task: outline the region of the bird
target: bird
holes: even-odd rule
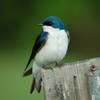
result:
[[[47,69],[51,67],[50,65],[48,68],[48,65],[53,63],[58,64],[59,64],[60,61],[66,56],[68,49],[70,38],[69,33],[67,29],[64,25],[60,18],[59,18],[56,16],[50,16],[45,19],[39,24],[42,28],[42,30],[38,36],[37,36],[36,40],[32,49],[32,52],[29,59],[27,64],[24,70],[23,77],[28,76],[32,74],[33,78],[32,84],[30,89],[30,93],[32,93],[36,87],[37,92],[40,93],[41,87],[42,78],[41,75],[41,69],[43,68],[47,68]],[[33,60],[34,60],[31,68],[29,70],[28,67],[32,61]]]

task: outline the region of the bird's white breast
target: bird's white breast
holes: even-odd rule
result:
[[[54,61],[58,62],[63,59],[66,54],[68,47],[68,39],[67,34],[65,30],[54,29],[54,28],[48,26],[44,26],[44,31],[48,32],[48,35],[46,43],[42,49],[38,52],[35,58],[36,62],[41,65],[43,64],[44,65],[52,62],[56,62]]]

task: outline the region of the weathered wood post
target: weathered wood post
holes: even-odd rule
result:
[[[100,58],[93,58],[95,59],[90,59],[82,61],[79,61],[71,63],[66,64],[61,66],[62,67],[57,67],[52,70],[50,69],[43,69],[42,72],[42,77],[44,86],[45,100],[100,100]],[[94,67],[93,68],[93,69],[90,68]]]

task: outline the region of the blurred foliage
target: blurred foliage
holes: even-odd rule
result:
[[[35,40],[41,29],[38,25],[42,20],[48,16],[54,15],[59,17],[64,23],[67,29],[69,30],[70,34],[71,40],[68,52],[68,54],[65,58],[63,62],[65,62],[77,60],[85,58],[93,57],[98,56],[100,55],[100,1],[98,0],[75,0],[77,1],[71,0],[1,0],[0,3],[0,33],[0,85],[0,97],[4,100],[10,99],[11,100],[23,99],[25,100],[30,99],[35,99],[39,100],[42,96],[42,100],[43,100],[43,92],[39,95],[35,92],[31,97],[28,92],[29,88],[28,88],[31,82],[30,78],[23,79],[22,74],[24,68],[26,64],[32,49]]]
[[[65,24],[67,28],[70,32],[71,38],[71,44],[72,51],[76,50],[77,52],[76,48],[80,50],[83,49],[87,50],[86,48],[89,46],[91,50],[91,48],[96,50],[97,49],[98,49],[97,45],[99,45],[100,39],[99,41],[100,36],[99,32],[100,26],[100,9],[99,4],[100,6],[100,1],[98,0],[75,0],[77,1],[69,0],[60,0],[56,1],[52,0],[49,1],[49,0],[40,1],[36,0],[5,0],[1,1],[1,19],[1,25],[0,40],[3,42],[0,42],[1,45],[8,48],[13,47],[16,49],[16,48],[20,48],[21,46],[25,46],[25,49],[28,45],[32,46],[33,44],[34,36],[36,39],[36,35],[40,32],[40,28],[38,25],[42,20],[48,16],[53,15],[55,15],[61,18]],[[20,42],[20,47],[19,45]]]

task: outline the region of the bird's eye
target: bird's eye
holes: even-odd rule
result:
[[[48,26],[52,26],[52,22],[48,21],[48,22],[43,23]]]

